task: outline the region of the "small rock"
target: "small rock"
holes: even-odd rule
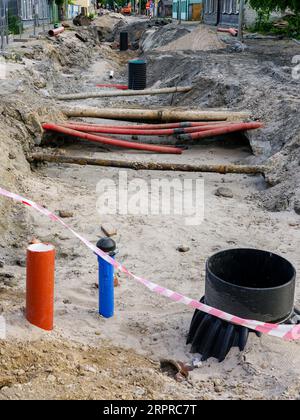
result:
[[[224,187],[220,187],[215,191],[215,195],[221,197],[229,198],[233,198],[234,196],[232,190],[229,188]]]
[[[4,262],[0,260],[0,268],[3,268],[4,266]]]
[[[10,152],[8,156],[10,160],[11,159],[12,160],[16,159],[16,155],[15,154]]]
[[[296,214],[300,215],[300,200],[296,200],[294,204],[294,210],[296,213]]]
[[[184,253],[189,251],[190,249],[191,248],[185,245],[181,245],[177,247],[177,251]]]
[[[202,366],[203,364],[200,358],[199,357],[195,357],[192,361],[192,363],[193,367],[198,368]]]
[[[20,369],[19,371],[18,369],[17,376],[21,376],[25,374],[25,371],[22,369]]]
[[[145,394],[145,390],[144,389],[140,387],[136,387],[134,391],[134,394],[138,396],[143,396]]]
[[[63,302],[65,304],[71,304],[71,301],[68,299],[64,299]]]
[[[64,218],[70,218],[74,216],[73,212],[70,211],[60,210],[57,212],[59,213],[59,217]]]
[[[186,377],[184,376],[179,372],[175,375],[175,379],[176,381],[181,383],[182,382],[186,381]]]
[[[49,376],[48,374],[47,380],[48,382],[52,382],[52,383],[56,381],[56,377],[54,375],[50,374]]]
[[[15,263],[17,263],[15,264],[21,267],[26,267],[26,261],[22,259],[17,259]]]
[[[218,393],[222,393],[224,389],[223,388],[222,386],[215,386],[214,389],[215,392]]]
[[[89,365],[86,365],[82,367],[84,371],[93,373],[97,373],[97,371],[94,367]]]
[[[18,282],[15,278],[13,274],[7,273],[1,273],[0,276],[0,282],[2,282],[5,286],[10,287],[15,287],[18,283]]]

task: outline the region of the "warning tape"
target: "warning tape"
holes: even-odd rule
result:
[[[0,195],[10,198],[16,201],[33,208],[53,221],[58,222],[67,229],[97,255],[101,257],[116,269],[134,279],[145,286],[153,292],[166,297],[176,302],[181,303],[231,323],[248,328],[252,330],[260,332],[264,334],[281,338],[285,340],[300,340],[300,325],[283,325],[266,323],[258,321],[244,319],[227,313],[204,304],[196,300],[187,297],[181,294],[171,290],[131,273],[127,268],[104,252],[99,249],[86,239],[75,231],[60,218],[45,208],[28,199],[6,190],[0,187]]]

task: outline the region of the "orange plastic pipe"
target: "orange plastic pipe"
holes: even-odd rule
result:
[[[97,84],[96,87],[103,88],[114,88],[120,90],[128,90],[128,86],[127,85],[115,84]]]
[[[49,30],[48,35],[52,37],[56,36],[63,32],[64,32],[65,28],[63,27],[58,27],[60,28],[51,29]]]
[[[178,138],[182,140],[190,140],[207,138],[235,132],[244,131],[255,129],[257,129],[263,127],[262,123],[251,122],[253,123],[241,123],[233,124],[231,125],[204,131],[191,133],[189,134],[179,135]]]
[[[95,128],[104,128],[102,127],[108,128],[131,129],[160,129],[179,128],[198,127],[210,125],[213,126],[223,124],[221,125],[232,123],[232,122],[226,121],[194,122],[182,122],[176,123],[154,124],[146,124],[124,125],[118,125],[94,124],[80,121],[78,122],[70,121],[67,123],[61,123],[62,126],[70,128],[74,128],[76,126],[80,126]]]
[[[49,331],[53,330],[54,306],[54,282],[55,260],[55,250],[53,245],[40,243],[31,244],[27,249],[27,263],[26,286],[26,319],[32,324],[42,329]]]
[[[92,127],[88,125],[79,124],[75,125],[64,124],[63,126],[67,128],[72,128],[72,129],[84,132],[112,134],[129,135],[154,136],[164,136],[177,135],[187,133],[210,130],[216,127],[226,127],[230,125],[225,123],[224,124],[215,126],[213,125],[207,125],[191,127],[183,128],[154,129],[142,129],[138,127],[134,129],[132,128],[129,129],[125,126],[122,128],[105,127],[105,126]]]
[[[183,150],[181,148],[148,144],[138,143],[121,140],[98,135],[95,135],[71,129],[56,124],[50,123],[46,123],[42,125],[43,129],[60,133],[70,136],[83,139],[94,142],[105,144],[132,149],[150,151],[158,153],[181,154]]]
[[[232,36],[236,37],[238,34],[238,30],[237,30],[234,28],[218,28],[217,31],[220,32],[230,33]]]

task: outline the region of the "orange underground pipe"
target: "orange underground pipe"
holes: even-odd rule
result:
[[[93,133],[103,133],[117,135],[115,134],[126,135],[155,136],[167,136],[183,134],[188,133],[192,133],[200,131],[212,130],[216,126],[209,125],[199,126],[186,128],[182,128],[156,129],[150,129],[132,128],[128,129],[127,127],[120,128],[106,127],[94,127],[82,125],[73,125],[72,128],[80,131]],[[224,123],[221,127],[226,127],[230,125]],[[65,127],[69,125],[61,125]]]
[[[228,33],[235,37],[238,35],[238,30],[237,30],[234,28],[218,28],[217,31],[219,32]]]
[[[58,35],[63,32],[64,32],[65,28],[63,27],[58,27],[60,28],[51,29],[48,31],[48,35],[51,37],[57,36]]]
[[[76,122],[70,121],[67,123],[61,123],[60,125],[70,128],[78,129],[80,132],[80,127],[96,128],[101,127],[109,128],[130,129],[139,129],[143,130],[148,129],[161,129],[178,128],[199,127],[208,125],[213,126],[223,124],[232,124],[233,122],[222,121],[202,122],[182,122],[176,123],[154,124],[143,124],[127,125],[95,124],[83,122]],[[90,130],[92,132],[96,130]]]
[[[180,135],[177,137],[182,140],[192,140],[218,136],[235,132],[257,129],[263,127],[262,123],[251,122],[253,123],[246,123],[232,124],[231,126],[227,126],[218,128],[214,128],[214,129],[201,132],[192,133],[188,134]]]
[[[27,249],[27,262],[26,285],[26,319],[32,324],[42,329],[49,331],[53,329],[54,307],[54,281],[55,259],[55,250],[53,245],[40,243],[31,244]]]
[[[70,136],[79,138],[94,142],[115,146],[120,147],[139,150],[148,151],[159,153],[174,154],[182,154],[182,149],[174,147],[147,144],[131,142],[124,140],[114,139],[107,137],[86,133],[68,128],[58,125],[50,123],[45,123],[47,124],[43,124],[43,129],[56,132]]]
[[[115,84],[97,84],[96,87],[101,88],[114,88],[120,90],[128,90],[128,86],[127,85]]]

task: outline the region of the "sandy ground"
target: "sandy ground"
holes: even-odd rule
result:
[[[28,184],[27,195],[55,211],[62,209],[74,212],[74,216],[69,223],[95,244],[101,233],[100,226],[107,221],[117,227],[118,258],[133,272],[193,298],[201,297],[204,289],[204,265],[206,258],[218,250],[234,247],[255,247],[271,250],[287,257],[299,268],[300,262],[297,250],[299,219],[291,213],[272,214],[259,209],[250,194],[266,186],[260,176],[218,175],[204,175],[205,189],[205,220],[199,227],[186,227],[182,217],[100,216],[96,208],[97,198],[96,185],[104,178],[116,179],[119,173],[116,169],[85,167],[49,165],[41,170],[34,181]],[[97,267],[96,258],[66,231],[33,212],[27,212],[27,221],[32,227],[32,235],[55,244],[58,252],[56,273],[55,330],[51,336],[97,346],[105,339],[124,348],[133,349],[156,360],[168,358],[191,363],[193,357],[184,343],[192,313],[189,309],[151,293],[133,280],[119,276],[120,286],[116,288],[116,313],[113,319],[105,320],[97,315]],[[296,398],[299,394],[299,343],[287,343],[268,337],[260,338],[252,337],[244,355],[234,349],[224,363],[219,364],[212,359],[191,373],[191,380],[194,387],[190,397],[196,397],[195,391],[202,381],[220,379],[223,391],[216,395],[221,398],[281,398],[285,397]],[[7,303],[8,333],[10,339],[36,339],[46,336],[37,329],[27,324],[22,315],[23,299],[11,309],[11,295]],[[127,171],[129,179],[140,178],[147,180],[154,177],[179,178],[191,177],[186,174],[153,173],[145,171]],[[10,267],[18,280],[18,292],[23,296],[25,273],[25,268]],[[213,194],[219,186],[229,187],[235,196],[231,199],[218,197]],[[215,149],[204,153],[212,163],[224,157],[227,151]],[[190,246],[190,252],[180,254],[176,248],[183,244]],[[282,365],[282,355],[289,363]],[[298,287],[297,302],[300,303]],[[201,149],[196,153],[202,157]],[[6,307],[4,298],[4,312]]]
[[[17,238],[11,249],[0,248],[4,265],[0,270],[1,278],[11,274],[13,282],[0,284],[1,308],[8,322],[8,339],[0,344],[0,399],[15,398],[169,398],[216,399],[298,399],[300,394],[300,360],[299,343],[286,343],[276,338],[251,336],[246,351],[241,353],[233,349],[223,364],[211,359],[192,371],[187,381],[179,383],[159,369],[159,360],[167,358],[191,363],[194,357],[185,342],[192,314],[190,309],[154,294],[130,278],[118,274],[119,286],[115,288],[115,317],[106,321],[98,315],[97,261],[95,256],[60,226],[27,209],[21,215],[25,238],[29,241],[33,237],[53,243],[57,248],[55,310],[55,330],[51,333],[46,333],[28,324],[24,318],[25,276],[25,247]],[[299,216],[291,211],[272,213],[263,209],[254,195],[267,188],[262,176],[175,173],[126,170],[128,180],[141,179],[149,183],[153,179],[203,179],[205,188],[205,218],[199,226],[186,226],[183,216],[119,215],[100,215],[97,210],[97,185],[107,179],[117,181],[119,174],[118,169],[49,164],[38,168],[26,180],[25,195],[54,211],[65,210],[73,212],[73,216],[65,221],[94,244],[101,235],[101,225],[108,222],[117,228],[118,260],[136,274],[196,299],[204,294],[205,260],[216,251],[234,247],[252,247],[266,249],[284,255],[300,270],[299,243]],[[133,152],[100,152],[94,145],[83,149],[87,155],[95,157],[168,161],[218,163],[242,162],[251,155],[248,145],[230,142],[209,142],[189,150],[180,157],[145,155]],[[82,80],[86,87],[94,80],[105,81],[112,64],[101,58],[83,73]],[[228,187],[232,192],[233,198],[215,196],[217,187]],[[66,152],[78,153],[83,152],[81,143],[76,146],[67,144],[63,146]],[[65,91],[71,90],[75,82],[66,78]],[[181,253],[176,249],[182,245],[189,247],[189,252]],[[297,283],[296,303],[300,305],[300,289]],[[44,381],[51,385],[45,392]]]

